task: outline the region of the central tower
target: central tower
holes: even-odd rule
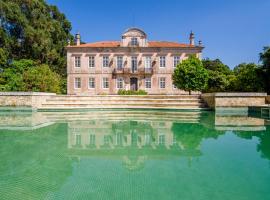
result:
[[[122,38],[121,45],[123,47],[137,47],[135,46],[142,47],[146,47],[148,46],[147,37],[146,33],[140,29],[138,28],[129,28],[122,34]]]

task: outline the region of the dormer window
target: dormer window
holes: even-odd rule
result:
[[[138,44],[138,39],[134,37],[132,38],[131,39],[131,45],[133,46],[137,46]]]

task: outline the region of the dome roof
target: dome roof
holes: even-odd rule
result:
[[[145,32],[144,31],[140,29],[135,27],[130,27],[132,28],[128,28],[127,31],[126,29],[122,36],[133,36],[134,34],[138,34],[138,36],[141,36],[146,37],[147,36]]]

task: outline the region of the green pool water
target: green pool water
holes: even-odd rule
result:
[[[230,200],[266,200],[270,198],[270,120],[254,117],[250,117],[244,113],[203,112],[143,110],[94,110],[85,112],[81,111],[66,112],[0,112],[0,199],[112,199],[121,200],[138,199],[157,200],[161,199]]]

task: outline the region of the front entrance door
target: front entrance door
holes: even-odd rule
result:
[[[130,78],[130,89],[134,91],[137,91],[138,89],[138,79],[136,78]]]

